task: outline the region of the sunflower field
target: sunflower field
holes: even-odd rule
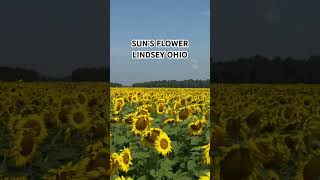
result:
[[[276,180],[280,179],[289,180],[314,180],[319,179],[320,175],[320,85],[214,85],[211,96],[213,103],[212,121],[213,121],[211,141],[212,147],[212,175],[214,179],[229,180]]]
[[[107,110],[106,85],[94,83],[0,83],[0,180],[10,180],[43,179],[47,180],[92,179],[106,179],[109,162],[107,157],[109,152],[107,147],[109,140],[107,130],[107,121],[109,112]]]
[[[111,152],[110,163],[112,179],[181,179],[185,180],[192,179],[209,179],[210,159],[209,155],[210,147],[210,132],[209,128],[210,110],[210,95],[209,88],[148,88],[111,88],[111,128],[110,133]]]

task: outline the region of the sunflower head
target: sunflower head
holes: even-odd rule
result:
[[[125,172],[126,173],[128,172],[130,164],[131,166],[132,164],[132,159],[131,152],[129,148],[125,148],[125,150],[124,148],[120,154],[120,159],[122,160],[118,163],[120,163],[120,166],[121,170]]]
[[[140,115],[136,116],[133,120],[132,128],[132,132],[135,134],[142,134],[147,130],[148,130],[151,124],[152,120],[152,118],[150,116],[146,115]]]
[[[108,174],[112,175],[118,171],[121,167],[120,164],[122,160],[121,159],[120,155],[116,153],[112,153],[112,155],[110,157],[110,167],[109,172]]]
[[[204,174],[204,175],[199,177],[199,180],[210,180],[210,171],[209,171]]]
[[[188,124],[189,130],[191,134],[195,136],[203,134],[202,133],[202,127],[203,129],[202,123],[198,120],[194,121],[196,122],[192,122]]]
[[[190,110],[187,108],[183,108],[179,109],[179,110],[177,114],[177,120],[179,121],[183,121],[189,118],[190,114]]]
[[[169,137],[164,133],[160,133],[157,138],[154,145],[157,152],[162,155],[164,156],[171,152],[172,150],[171,141]]]
[[[210,165],[210,143],[201,147],[204,149],[203,154],[203,158],[204,162],[206,165]]]
[[[91,121],[86,108],[82,107],[83,108],[76,109],[72,111],[71,111],[69,120],[69,124],[74,128],[81,131],[86,130],[90,127],[90,123]]]
[[[134,113],[130,113],[130,114],[125,115],[123,119],[124,119],[125,124],[130,125],[133,123]]]
[[[15,159],[16,165],[17,166],[24,166],[24,165],[32,160],[37,148],[36,142],[34,138],[34,133],[27,129],[21,129],[17,134],[15,138],[15,143],[12,149],[11,150],[11,156]]]
[[[42,120],[40,116],[36,115],[29,115],[22,120],[17,123],[17,128],[18,130],[23,129],[29,129],[30,131],[33,135],[37,141],[41,141],[45,138],[47,137],[47,130],[43,120]]]
[[[158,103],[157,106],[157,112],[158,114],[162,114],[165,112],[165,108],[166,109],[164,104],[162,103]]]
[[[157,138],[160,134],[160,133],[164,132],[159,128],[151,128],[151,129],[145,132],[142,137],[142,143],[148,146],[148,147],[152,147],[154,144]]]

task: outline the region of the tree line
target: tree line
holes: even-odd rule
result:
[[[76,70],[72,71],[70,75],[65,77],[51,77],[43,75],[34,70],[26,69],[22,68],[2,67],[0,67],[0,81],[17,81],[22,80],[26,82],[45,81],[69,81],[78,82],[82,81],[95,82],[108,82],[110,77],[108,68],[106,67],[83,68],[74,69]]]
[[[211,82],[216,83],[320,83],[320,56],[312,56],[306,59],[295,59],[291,57],[283,58],[279,57],[271,58],[264,57],[260,55],[250,57],[246,58],[239,58],[235,60],[226,61],[222,62],[217,62],[211,61]]]
[[[131,86],[134,87],[159,87],[178,88],[208,88],[210,85],[210,80],[196,80],[190,79],[188,80],[179,81],[175,80],[168,80],[154,81],[139,83],[135,83]]]

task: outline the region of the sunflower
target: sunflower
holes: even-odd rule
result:
[[[34,137],[34,133],[29,130],[25,129],[21,129],[16,135],[14,145],[11,150],[11,155],[14,159],[16,163],[16,166],[24,166],[24,165],[32,160],[35,154],[37,147],[36,141],[35,141]]]
[[[120,122],[120,118],[118,116],[114,116],[112,117],[111,118],[111,123],[115,123]]]
[[[133,118],[132,131],[132,132],[137,135],[137,134],[141,134],[149,128],[153,119],[150,116],[146,115],[140,115]]]
[[[166,117],[163,121],[163,123],[164,125],[174,123],[172,122],[176,122],[176,119],[168,117],[167,119]]]
[[[203,159],[206,165],[210,165],[210,143],[201,147],[204,149],[203,155],[204,153],[203,158]]]
[[[157,106],[157,114],[162,114],[165,112],[165,108],[166,109],[164,104],[162,103],[158,103]]]
[[[142,137],[142,144],[144,144],[149,147],[152,147],[154,145],[155,141],[159,135],[159,134],[163,132],[160,128],[151,128],[151,129],[145,132]]]
[[[144,107],[146,106],[142,107],[138,107],[137,110],[137,115],[150,115],[149,111],[147,111],[149,110]]]
[[[130,177],[126,177],[122,176],[121,177],[119,176],[114,179],[116,180],[134,180]]]
[[[166,109],[166,113],[170,116],[174,115],[174,111],[169,107],[167,108]]]
[[[207,110],[207,112],[206,110],[204,114],[203,112],[203,117],[202,118],[208,121],[210,120],[210,110]]]
[[[174,110],[179,110],[181,107],[181,105],[179,101],[175,101],[177,102],[174,102]]]
[[[200,109],[198,105],[196,104],[192,105],[190,105],[188,106],[190,110],[190,113],[194,115],[197,115],[200,111]]]
[[[47,137],[47,132],[46,127],[44,123],[44,121],[42,121],[40,116],[36,115],[29,115],[17,123],[17,128],[18,130],[23,129],[29,129],[31,133],[32,132],[34,137],[36,141],[40,142]]]
[[[168,137],[166,133],[163,132],[162,134],[161,132],[155,141],[155,149],[158,153],[163,155],[164,156],[171,152],[172,150],[171,141],[169,137]]]
[[[110,157],[110,168],[108,174],[111,176],[112,175],[120,169],[121,167],[120,165],[121,159],[120,155],[116,154],[118,153],[112,153],[112,155]]]
[[[190,133],[195,136],[203,134],[202,133],[202,127],[203,129],[202,124],[199,120],[196,120],[196,121],[189,123],[188,126]]]
[[[129,125],[132,124],[133,120],[133,119],[135,115],[134,113],[129,113],[131,114],[126,114],[123,119],[125,123]]]
[[[209,171],[205,173],[205,175],[199,177],[199,180],[210,180],[210,171]]]
[[[125,102],[124,98],[117,98],[116,100],[115,98],[114,109],[113,107],[114,114],[119,114],[119,113],[122,109],[125,104]]]
[[[72,111],[71,111],[69,120],[69,124],[74,128],[81,131],[86,130],[90,127],[90,118],[88,116],[87,110],[83,107],[79,108]]]
[[[61,123],[64,124],[68,122],[71,116],[70,117],[70,113],[71,109],[67,107],[61,107],[58,114],[58,117]]]
[[[137,95],[133,95],[131,98],[131,101],[134,103],[138,102],[139,99]]]
[[[57,115],[53,112],[55,111],[51,111],[45,110],[41,113],[41,120],[45,123],[46,127],[51,128],[57,127],[59,122],[58,121]]]
[[[121,159],[120,164],[120,166],[121,170],[125,172],[126,173],[128,172],[130,164],[131,166],[132,164],[132,158],[131,153],[129,148],[125,148],[125,150],[124,148],[120,154]]]
[[[189,118],[190,114],[190,112],[188,108],[180,108],[178,111],[176,119],[178,120],[176,121],[183,121]]]
[[[115,100],[115,104],[119,104],[120,106],[124,106],[125,102],[124,98],[116,98]]]

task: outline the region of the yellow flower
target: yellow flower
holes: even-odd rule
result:
[[[120,166],[121,170],[127,173],[129,169],[129,166],[132,165],[132,158],[131,153],[129,148],[125,148],[120,154],[121,159],[120,164]]]
[[[205,175],[199,177],[199,180],[210,180],[210,171],[209,171],[205,173]]]
[[[87,110],[83,107],[80,108],[72,111],[71,111],[69,120],[69,124],[74,128],[81,131],[85,131],[89,129],[90,127],[90,119],[88,115]]]
[[[188,108],[180,108],[178,111],[177,118],[176,116],[177,121],[183,121],[189,118],[190,112]]]
[[[130,125],[131,123],[132,125],[133,119],[135,115],[134,113],[131,113],[126,115],[125,114],[124,118],[123,118],[125,123]]]
[[[168,117],[169,118],[165,118],[163,122],[164,125],[169,124],[177,121],[175,120],[177,119],[175,119]]]
[[[164,132],[161,129],[157,128],[151,128],[151,129],[145,132],[142,137],[142,144],[143,144],[149,147],[153,147],[155,142],[157,138],[160,134],[160,133]]]
[[[133,95],[131,98],[131,101],[134,103],[138,102],[139,99],[137,95]]]
[[[157,112],[158,114],[162,114],[165,112],[165,108],[166,109],[164,104],[162,103],[158,103],[157,106]]]
[[[158,153],[164,155],[164,156],[171,152],[172,150],[171,141],[169,137],[168,137],[166,133],[160,133],[155,142],[155,148]]]
[[[146,115],[140,115],[133,118],[132,131],[132,132],[137,135],[138,134],[143,134],[144,132],[144,131],[148,130],[150,126],[153,119],[150,116]]]
[[[188,124],[189,130],[191,134],[196,136],[197,135],[201,135],[202,133],[202,123],[198,120],[194,121],[196,122],[192,122]]]
[[[29,130],[23,129],[16,134],[15,139],[14,145],[11,150],[11,155],[14,159],[16,163],[16,166],[24,166],[24,165],[32,160],[35,154],[37,147],[36,141],[35,141],[33,133]]]
[[[203,154],[204,154],[203,158],[206,165],[210,165],[210,143],[201,147],[205,150],[204,151]]]
[[[110,168],[108,174],[112,175],[120,169],[120,162],[122,161],[120,155],[119,155],[116,153],[112,153],[112,155],[110,157]]]
[[[23,129],[29,129],[30,131],[33,135],[36,141],[40,142],[47,137],[47,131],[43,121],[42,121],[40,116],[36,115],[29,115],[17,123],[17,128],[18,130]]]
[[[130,177],[125,177],[123,176],[119,177],[119,176],[114,179],[116,180],[134,180]]]

